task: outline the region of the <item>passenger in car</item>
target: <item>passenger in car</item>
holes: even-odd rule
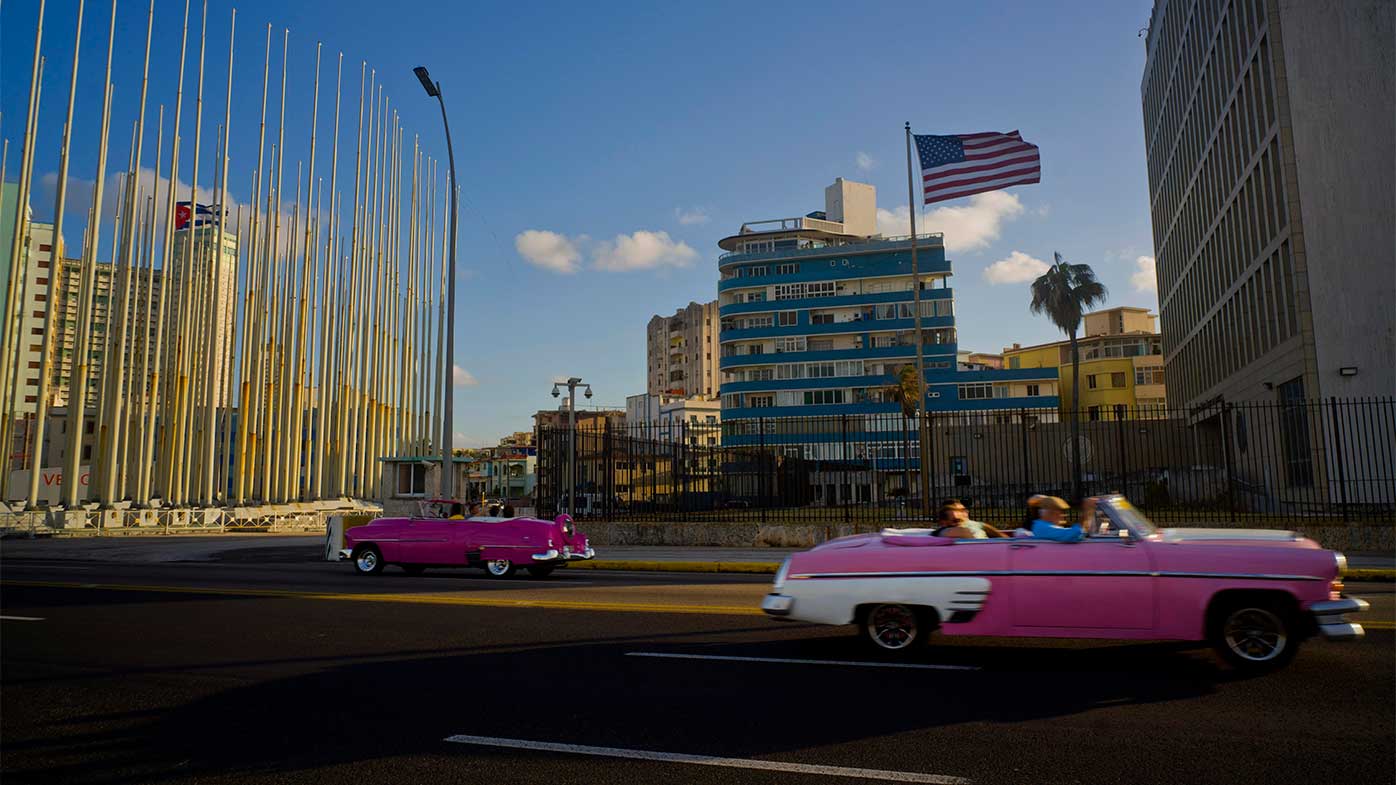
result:
[[[511,505],[507,504],[502,507],[502,517],[508,518],[512,518],[516,517],[515,508]]]
[[[481,503],[478,501],[472,501],[469,506],[469,517],[473,518],[481,516]]]
[[[450,504],[448,519],[453,520],[462,520],[465,518],[463,505],[457,501]]]
[[[946,499],[941,505],[937,519],[940,526],[935,532],[936,536],[951,538],[984,539],[1009,537],[1009,535],[988,524],[970,519],[967,509],[959,499]]]
[[[1061,542],[1080,542],[1084,537],[1084,529],[1079,523],[1064,527],[1065,512],[1069,508],[1065,501],[1056,496],[1036,496],[1029,500],[1030,507],[1036,506],[1036,516],[1032,523],[1031,530],[1033,538]]]

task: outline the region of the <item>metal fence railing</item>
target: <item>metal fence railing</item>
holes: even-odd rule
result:
[[[933,509],[945,497],[962,498],[977,519],[1010,525],[1022,519],[1026,497],[1039,492],[1072,498],[1076,489],[1070,418],[1054,411],[1002,410],[929,414],[907,419],[896,413],[729,420],[721,424],[687,423],[659,426],[614,427],[599,419],[594,429],[539,428],[536,504],[544,516],[573,509],[581,519],[795,523],[871,522],[921,519],[924,498]],[[1121,407],[1081,412],[1079,425],[1080,495],[1122,492],[1161,523],[1257,524],[1299,517],[1337,523],[1396,524],[1396,398],[1216,404],[1187,410]]]

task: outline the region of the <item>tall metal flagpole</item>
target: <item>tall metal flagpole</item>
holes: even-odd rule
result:
[[[921,416],[918,424],[920,467],[919,475],[923,517],[929,519],[931,513],[930,484],[930,473],[932,469],[932,459],[927,450],[927,417],[926,404],[927,398],[923,351],[924,347],[921,314],[921,283],[918,264],[916,226],[915,220],[919,207],[914,191],[912,171],[912,135],[908,121],[905,126],[911,243],[911,260],[913,283],[914,315],[914,329],[916,345],[916,365],[918,384],[918,410]]]
[[[312,118],[307,186],[307,203],[302,232],[302,254],[299,293],[299,306],[296,321],[296,339],[291,345],[292,390],[293,404],[291,410],[291,438],[289,442],[290,497],[300,499],[302,470],[305,390],[300,369],[305,362],[305,344],[307,336],[308,277],[319,264],[311,259],[315,250],[312,246],[312,221],[308,219],[315,213],[317,184],[315,174],[322,43],[317,41],[313,87]]]
[[[223,276],[227,188],[229,161],[228,149],[231,136],[231,100],[236,19],[236,7],[231,11],[223,141],[220,157],[220,185],[214,217],[217,222],[216,244],[211,257],[210,296],[212,307],[211,312],[216,315],[216,321],[208,325],[208,359],[221,365],[222,355],[221,344],[225,341],[231,344],[236,323],[236,256],[234,260],[233,296],[227,299],[232,305],[225,325],[220,310],[220,280]],[[208,392],[205,397],[204,444],[204,460],[207,467],[202,497],[203,505],[210,506],[215,503],[215,476],[217,412],[219,400],[226,382],[224,375],[230,369],[224,369],[207,379]]]
[[[348,472],[349,456],[348,413],[353,404],[352,389],[352,358],[349,351],[357,324],[358,272],[358,249],[361,226],[360,208],[365,96],[365,78],[366,62],[361,61],[360,95],[355,147],[355,167],[353,200],[351,204],[351,234],[346,262],[349,268],[349,285],[346,291],[346,305],[341,309],[345,316],[340,346],[339,381],[339,397],[336,408],[335,488],[340,496],[352,496]]]
[[[325,302],[323,306],[319,356],[319,378],[315,419],[316,449],[313,456],[314,463],[313,496],[318,499],[324,496],[324,464],[328,454],[331,432],[328,426],[328,416],[330,396],[328,371],[330,367],[332,327],[337,309],[337,260],[334,244],[338,201],[337,178],[343,55],[340,51],[337,61],[333,139],[332,143],[330,192],[332,201],[329,218],[330,222],[325,253]]]
[[[49,306],[45,311],[38,398],[36,404],[33,445],[30,455],[29,491],[26,502],[26,509],[34,509],[37,505],[47,413],[50,380],[53,364],[53,334],[55,318],[58,310],[56,297],[62,270],[62,232],[67,189],[70,144],[77,84],[78,68],[85,0],[79,0],[76,18],[76,27],[72,69],[66,119],[64,127],[55,199],[55,215],[53,225],[51,264],[46,300]]]
[[[39,0],[25,129],[20,152],[20,175],[16,190],[15,220],[10,255],[12,280],[7,292],[4,315],[0,330],[3,335],[3,347],[0,351],[0,415],[4,416],[0,429],[0,489],[0,499],[9,500],[10,459],[15,406],[18,396],[16,389],[19,378],[17,355],[20,344],[18,315],[23,301],[18,296],[14,277],[17,273],[22,286],[27,287],[24,248],[30,225],[27,213],[29,201],[41,81],[45,60],[41,53],[46,0]],[[50,246],[57,249],[58,241],[56,234]]]
[[[249,452],[255,453],[255,446],[248,443],[253,421],[258,408],[250,381],[260,379],[261,358],[260,345],[252,348],[260,323],[260,307],[263,290],[259,288],[260,264],[266,261],[259,256],[258,236],[261,194],[264,174],[266,107],[269,79],[269,66],[272,26],[268,22],[266,29],[263,82],[257,163],[253,179],[254,191],[249,219],[247,288],[243,316],[243,331],[241,345],[241,376],[238,397],[238,431],[235,462],[234,497],[237,504],[246,502],[248,459]]]
[[[113,0],[110,12],[108,53],[104,83],[106,87],[101,120],[102,129],[98,154],[98,164],[93,201],[94,216],[89,240],[83,252],[84,263],[80,273],[82,282],[79,288],[78,331],[67,403],[68,450],[63,485],[63,501],[68,510],[77,507],[80,501],[82,445],[87,404],[88,376],[91,360],[93,290],[96,284],[97,247],[100,243],[101,209],[105,187],[111,113],[112,84],[111,76],[117,3]]]
[[[273,457],[276,441],[281,435],[275,432],[277,411],[274,392],[279,378],[277,335],[278,319],[282,305],[279,277],[274,273],[272,279],[274,288],[269,290],[270,297],[267,346],[268,350],[268,368],[264,420],[266,435],[263,447],[263,464],[262,469],[265,501],[275,501],[277,485]],[[289,29],[284,29],[278,139],[275,146],[276,154],[275,197],[269,208],[275,212],[270,218],[272,230],[269,248],[273,266],[280,255],[279,247],[285,152],[285,104]]]
[[[128,313],[133,266],[132,255],[136,243],[132,240],[139,234],[134,224],[127,230],[122,257],[125,275],[121,293],[118,335],[114,353],[107,358],[107,362],[116,361],[116,372],[111,376],[115,391],[108,416],[112,429],[105,453],[100,460],[103,466],[104,486],[100,491],[99,499],[104,506],[109,506],[115,499],[117,491],[117,462],[118,450],[126,430],[123,426],[125,418],[124,401],[122,396],[127,342],[130,333]],[[150,56],[153,25],[154,0],[149,3],[139,114],[131,173],[127,185],[127,199],[134,216],[136,207],[135,202],[142,158]]]
[[[164,363],[164,340],[167,329],[167,305],[170,293],[173,262],[173,226],[176,198],[175,190],[178,176],[178,164],[180,140],[179,123],[181,115],[190,0],[186,0],[185,6],[176,101],[172,127],[171,170],[167,187],[162,254],[161,292],[156,317],[156,344],[152,354],[153,372],[149,381],[151,401],[146,413],[147,418],[140,461],[140,473],[136,503],[146,505],[152,497],[155,478],[164,474],[155,467],[154,451],[156,442],[157,418],[161,404],[161,368]],[[169,425],[167,416],[163,423],[157,424],[167,432]],[[168,456],[166,451],[161,457],[161,469]],[[169,487],[164,484],[162,493]]]

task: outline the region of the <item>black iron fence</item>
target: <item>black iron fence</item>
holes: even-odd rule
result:
[[[1221,403],[1189,410],[1119,407],[1082,413],[1074,441],[1069,416],[1041,410],[929,413],[922,418],[904,418],[899,414],[864,414],[731,420],[718,425],[699,423],[619,427],[598,419],[594,428],[538,430],[537,506],[543,515],[572,510],[579,519],[796,523],[918,520],[947,496],[963,499],[977,519],[999,524],[1017,524],[1030,494],[1045,493],[1071,499],[1078,482],[1081,496],[1121,492],[1161,523],[1266,523],[1299,517],[1333,522],[1396,523],[1396,398],[1255,403]],[[1073,451],[1080,455],[1079,481],[1073,469]]]

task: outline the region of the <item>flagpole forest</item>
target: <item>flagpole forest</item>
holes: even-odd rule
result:
[[[124,169],[110,171],[115,91],[113,65],[120,11],[113,0],[108,13],[101,116],[96,146],[91,205],[77,243],[62,243],[74,174],[72,148],[86,0],[75,0],[71,66],[52,211],[52,259],[44,290],[29,291],[35,150],[50,142],[37,138],[45,67],[45,18],[57,4],[39,0],[25,121],[17,165],[10,166],[8,138],[0,172],[17,174],[15,240],[5,249],[11,261],[0,348],[0,484],[27,509],[41,508],[40,477],[62,454],[61,507],[227,507],[379,496],[380,455],[428,455],[441,448],[443,388],[452,379],[450,358],[444,356],[446,267],[450,235],[443,196],[456,183],[438,181],[436,161],[404,126],[375,69],[361,61],[357,92],[345,93],[343,52],[326,65],[322,43],[315,43],[313,73],[291,73],[291,34],[266,24],[255,161],[237,160],[229,151],[255,129],[234,112],[234,90],[250,90],[236,61],[237,11],[231,8],[225,29],[210,31],[209,4],[184,2],[174,95],[161,97],[149,89],[157,2],[148,1],[139,91],[129,95],[136,109]],[[41,327],[38,390],[32,412],[25,410],[23,311],[37,299],[46,303]],[[309,139],[288,139],[288,84],[311,87]],[[221,121],[204,116],[205,76],[226,82]],[[342,133],[353,126],[353,175],[340,178]],[[228,36],[227,63],[205,63],[210,36]],[[58,383],[60,336],[74,339],[66,387]],[[330,114],[321,79],[334,69],[333,117],[326,140],[319,115]],[[67,296],[77,300],[77,324],[65,331]],[[192,85],[185,67],[193,43],[199,51]],[[357,114],[340,123],[343,99],[357,102]],[[55,432],[54,406],[66,405],[65,424]],[[94,355],[103,358],[101,378],[89,379]],[[98,296],[107,296],[104,325],[97,325]],[[110,237],[110,260],[98,261],[103,236]],[[112,216],[102,207],[110,186],[117,206]],[[27,488],[10,489],[11,473],[27,477]],[[250,183],[242,195],[230,183],[235,173]],[[191,12],[198,10],[197,41],[190,41]],[[194,91],[192,118],[185,112],[185,88]],[[62,260],[69,256],[81,261],[69,275]],[[278,48],[279,86],[271,81]],[[109,288],[99,295],[99,269]]]

